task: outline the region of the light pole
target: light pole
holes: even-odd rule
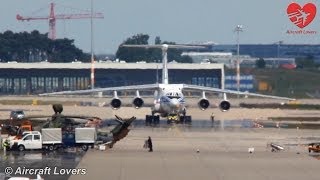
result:
[[[240,83],[240,65],[239,50],[239,36],[240,32],[244,31],[243,30],[243,26],[241,25],[237,25],[234,31],[237,32],[237,54],[236,67],[237,79],[236,77],[237,81],[237,85],[238,97],[239,99]]]
[[[91,89],[94,89],[94,79],[95,81],[94,72],[94,65],[95,61],[94,61],[93,42],[93,0],[91,0],[91,16],[90,20],[91,28]]]

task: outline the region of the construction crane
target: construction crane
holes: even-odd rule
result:
[[[81,19],[94,18],[98,18],[103,19],[104,17],[102,13],[93,13],[75,14],[59,14],[55,15],[55,8],[54,10],[55,5],[56,4],[52,3],[50,5],[50,12],[49,16],[22,16],[18,14],[16,15],[16,19],[20,21],[40,20],[48,20],[49,22],[49,29],[48,38],[52,39],[52,40],[56,39],[56,20],[63,19],[63,20],[70,19]]]

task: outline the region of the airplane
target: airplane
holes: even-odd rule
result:
[[[218,107],[224,112],[230,109],[231,105],[227,98],[226,94],[237,94],[247,96],[252,96],[288,100],[296,100],[291,98],[267,95],[245,92],[224,89],[186,84],[170,84],[168,79],[169,79],[167,63],[168,63],[167,56],[167,52],[168,48],[190,49],[205,48],[200,46],[176,45],[161,44],[163,45],[120,45],[124,47],[158,48],[162,48],[162,82],[160,83],[128,86],[114,87],[90,89],[86,90],[66,91],[39,94],[40,96],[57,95],[83,94],[97,92],[113,92],[113,97],[110,104],[113,109],[119,109],[121,106],[121,101],[117,94],[118,91],[124,91],[129,90],[136,91],[136,95],[132,102],[133,106],[137,109],[143,106],[144,102],[140,95],[139,91],[144,90],[155,90],[154,103],[151,108],[151,115],[146,115],[146,123],[148,124],[153,123],[158,124],[160,119],[159,115],[162,117],[166,117],[168,123],[177,122],[187,123],[191,122],[191,116],[187,114],[186,103],[185,98],[183,93],[187,91],[195,91],[202,92],[202,96],[198,102],[198,105],[201,110],[206,110],[210,105],[209,101],[206,97],[206,92],[217,93],[223,93],[223,98]]]

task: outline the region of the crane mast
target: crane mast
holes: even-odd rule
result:
[[[47,20],[49,23],[49,29],[48,38],[52,39],[52,40],[56,39],[56,20],[60,20],[61,19],[65,20],[74,19],[85,19],[94,18],[103,19],[104,17],[102,13],[89,13],[69,14],[55,14],[55,5],[54,3],[50,3],[50,12],[48,16],[26,16],[16,15],[16,19],[19,21],[23,21],[40,20]]]

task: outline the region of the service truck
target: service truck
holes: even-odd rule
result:
[[[22,138],[15,140],[11,140],[10,143],[11,149],[17,149],[20,151],[29,150],[42,149],[46,149],[52,151],[60,148],[79,147],[84,151],[87,151],[89,147],[93,147],[96,140],[96,128],[75,128],[72,130],[61,130],[61,128],[42,128],[41,132],[37,131],[32,131],[26,132]]]

